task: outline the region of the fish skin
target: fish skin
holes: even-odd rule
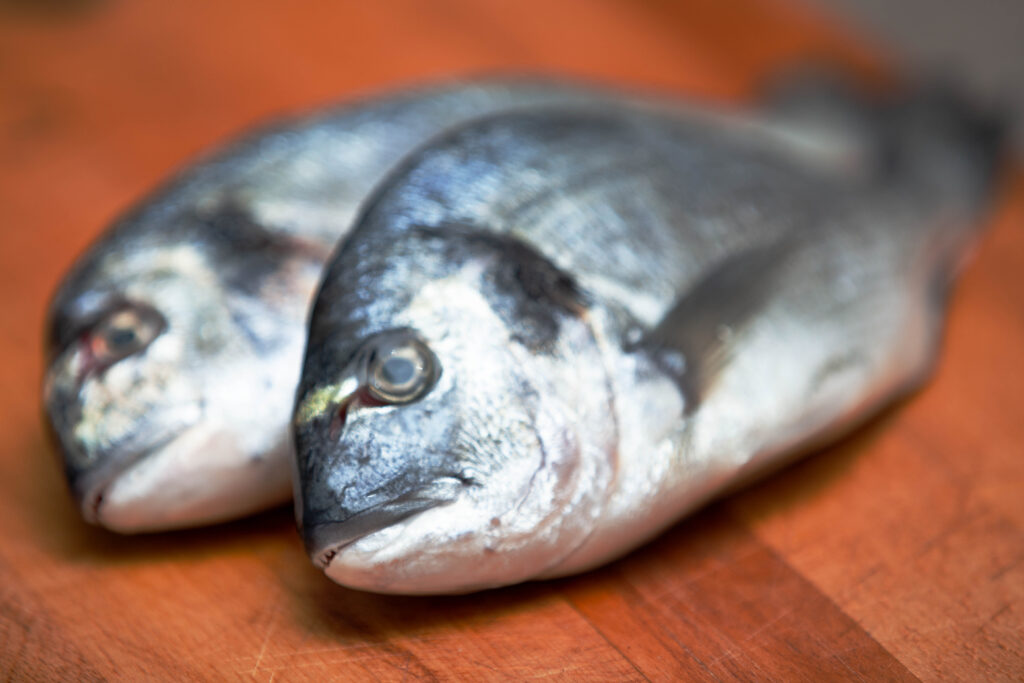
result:
[[[307,308],[329,251],[349,228],[363,198],[409,150],[450,126],[502,108],[599,98],[596,91],[529,79],[496,79],[489,81],[441,84],[377,98],[286,121],[243,138],[188,168],[117,221],[76,262],[55,293],[48,322],[49,363],[44,382],[44,408],[62,453],[68,482],[86,520],[125,533],[198,525],[237,517],[286,501],[290,495],[292,445],[287,428],[304,345]],[[112,354],[109,342],[129,330],[141,345],[126,354]]]
[[[584,571],[629,551],[716,495],[847,431],[926,380],[936,356],[947,292],[964,255],[977,238],[977,218],[988,200],[998,142],[970,136],[977,126],[965,112],[934,111],[911,98],[879,104],[856,137],[837,129],[838,144],[828,144],[828,121],[817,127],[810,147],[799,131],[722,113],[550,109],[501,114],[462,126],[415,153],[375,194],[329,264],[314,305],[294,421],[297,458],[297,514],[308,553],[330,578],[344,585],[383,593],[458,593]],[[375,399],[376,374],[399,338],[432,354],[430,388],[397,405]]]

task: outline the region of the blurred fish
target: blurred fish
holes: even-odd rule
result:
[[[306,547],[315,563],[340,584],[384,593],[461,592],[584,571],[632,549],[717,494],[839,435],[924,382],[934,361],[950,283],[976,236],[975,221],[988,200],[1000,144],[994,127],[953,101],[931,96],[871,105],[834,95],[791,100],[770,120],[694,110],[669,114],[618,108],[559,108],[499,114],[458,128],[414,154],[374,195],[353,231],[332,258],[316,300],[294,418],[298,460],[297,509]]]
[[[209,523],[243,515],[289,499],[291,442],[287,431],[305,336],[307,307],[330,249],[349,227],[361,200],[410,149],[452,125],[507,107],[594,98],[588,90],[512,80],[441,86],[382,98],[295,120],[245,138],[188,169],[117,222],[78,261],[58,289],[49,316],[49,362],[44,387],[46,412],[62,448],[68,481],[86,520],[125,533]]]

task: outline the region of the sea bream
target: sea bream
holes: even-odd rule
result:
[[[240,140],[186,170],[123,217],[78,259],[52,299],[49,326],[49,362],[44,384],[45,408],[62,450],[68,482],[86,520],[124,533],[209,523],[239,516],[286,501],[291,496],[289,420],[301,362],[308,305],[329,252],[350,226],[361,201],[406,152],[448,127],[503,108],[598,98],[594,91],[549,83],[510,79],[419,88],[290,120]]]
[[[410,157],[369,200],[353,231],[333,255],[314,305],[295,414],[297,510],[305,544],[314,562],[339,584],[386,593],[463,592],[584,571],[628,551],[720,493],[839,435],[924,382],[935,360],[949,286],[971,244],[994,178],[998,144],[993,125],[938,94],[865,105],[844,97],[821,100],[809,138],[738,114],[689,112],[683,115],[558,107],[499,114],[446,133]]]

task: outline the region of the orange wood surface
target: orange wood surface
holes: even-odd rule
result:
[[[1024,183],[1019,175],[1009,182],[985,240],[957,290],[938,376],[928,387],[847,440],[705,510],[625,559],[588,575],[455,598],[387,598],[343,589],[326,580],[304,556],[288,509],[209,529],[131,538],[116,536],[83,524],[67,494],[39,415],[44,305],[63,270],[108,221],[177,165],[229,134],[265,117],[420,78],[504,69],[568,73],[716,99],[742,98],[784,63],[824,56],[869,77],[882,72],[875,52],[814,12],[779,0],[398,0],[381,3],[247,0],[133,1],[0,5],[0,627],[0,676],[13,680],[84,679],[527,679],[1018,679],[1024,674]]]

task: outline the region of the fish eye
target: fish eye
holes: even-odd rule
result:
[[[367,388],[372,397],[385,403],[396,404],[407,403],[417,400],[431,389],[437,377],[438,364],[432,352],[421,341],[409,339],[375,349],[369,359],[367,378]]]
[[[153,309],[139,307],[124,307],[113,311],[95,324],[89,334],[91,350],[96,358],[106,363],[112,363],[139,352],[145,348],[162,332],[165,325],[162,316]]]

